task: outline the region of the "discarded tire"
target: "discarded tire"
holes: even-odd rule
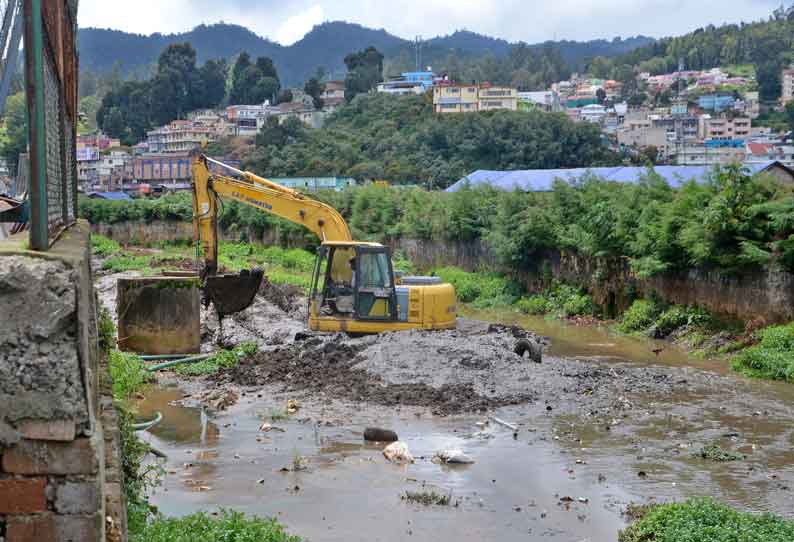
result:
[[[399,440],[396,432],[386,429],[369,427],[364,430],[364,441],[385,442],[394,442]]]
[[[529,354],[529,358],[536,363],[542,363],[542,345],[529,339],[520,339],[515,343],[514,352],[518,355],[522,357],[527,353]]]

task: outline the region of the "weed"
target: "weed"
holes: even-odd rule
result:
[[[532,315],[541,315],[546,314],[552,311],[553,307],[547,299],[540,295],[534,295],[527,298],[522,298],[516,302],[516,307],[521,313]]]
[[[223,510],[217,520],[204,513],[199,513],[179,518],[171,518],[157,517],[142,529],[131,533],[130,542],[215,542],[219,541],[232,542],[299,542],[299,538],[287,534],[283,526],[274,519],[266,519],[253,517],[249,518],[238,512]]]
[[[794,382],[794,323],[783,326],[772,326],[756,332],[755,337],[760,341],[758,345],[749,348],[740,353],[733,359],[732,366],[734,370],[752,377],[764,378]]]
[[[116,328],[108,310],[103,306],[100,311],[98,322],[98,341],[100,349],[104,352],[109,354],[112,349],[116,347]]]
[[[118,402],[124,402],[134,393],[140,390],[152,377],[146,371],[142,360],[138,355],[131,353],[127,353],[116,350],[111,350],[109,354],[109,360],[110,372],[112,380],[112,387],[114,399]]]
[[[703,446],[695,455],[700,458],[718,462],[736,461],[745,459],[745,455],[724,449],[715,443],[714,443]]]
[[[272,421],[281,421],[285,420],[289,418],[288,411],[287,413],[286,407],[282,409],[272,409],[268,416]]]
[[[660,309],[655,302],[642,299],[635,300],[624,314],[619,325],[617,326],[620,331],[626,333],[632,333],[643,332],[650,328],[660,313]]]
[[[121,249],[119,243],[107,237],[97,234],[91,234],[91,240],[92,250],[94,254],[101,256],[109,256],[118,253]]]
[[[215,355],[207,359],[194,363],[192,363],[176,366],[175,373],[185,376],[203,376],[217,373],[223,369],[229,369],[235,367],[241,359],[253,355],[257,350],[257,345],[254,343],[247,342],[241,344],[230,350],[222,350]]]
[[[739,512],[710,498],[699,498],[680,503],[659,504],[646,511],[641,519],[621,532],[618,537],[619,542],[666,542],[670,541],[727,542],[788,542],[794,539],[794,522],[771,514],[756,514]]]
[[[451,501],[451,494],[443,494],[439,493],[434,490],[425,490],[416,492],[406,491],[402,498],[404,500],[408,502],[420,504],[427,506],[435,505],[448,506]]]

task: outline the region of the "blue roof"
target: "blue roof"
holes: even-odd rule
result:
[[[546,169],[503,171],[487,170],[478,170],[461,179],[445,190],[451,192],[457,191],[467,183],[471,186],[486,184],[502,190],[513,190],[517,189],[536,192],[551,191],[555,180],[574,181],[589,173],[608,181],[627,183],[634,183],[647,173],[647,167],[619,167],[576,168],[572,169]],[[654,171],[668,182],[671,187],[676,188],[690,180],[705,181],[713,170],[713,166],[654,166]],[[743,165],[753,174],[764,171],[774,165],[783,165],[776,161]]]
[[[104,199],[108,200],[121,201],[133,200],[127,193],[123,192],[94,192],[87,195],[90,197]]]

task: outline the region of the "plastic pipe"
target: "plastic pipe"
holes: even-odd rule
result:
[[[163,418],[162,412],[157,411],[155,414],[155,419],[148,422],[137,423],[132,425],[133,429],[136,431],[142,431],[147,430],[155,426],[161,422]]]
[[[166,360],[183,359],[194,356],[199,354],[189,353],[191,354],[185,353],[187,354],[158,355],[139,355],[140,358],[145,361]]]
[[[146,369],[149,372],[155,372],[175,366],[187,363],[194,363],[208,359],[216,355],[216,353],[207,354],[198,356],[183,358],[155,365]]]

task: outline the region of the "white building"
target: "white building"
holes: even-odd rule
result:
[[[519,92],[517,94],[519,105],[519,109],[523,109],[526,107],[537,107],[545,111],[552,112],[559,112],[563,110],[560,99],[559,93],[553,90],[541,91]]]
[[[579,116],[581,120],[588,122],[600,124],[606,116],[607,112],[605,106],[598,104],[590,104],[582,107],[579,113]]]

